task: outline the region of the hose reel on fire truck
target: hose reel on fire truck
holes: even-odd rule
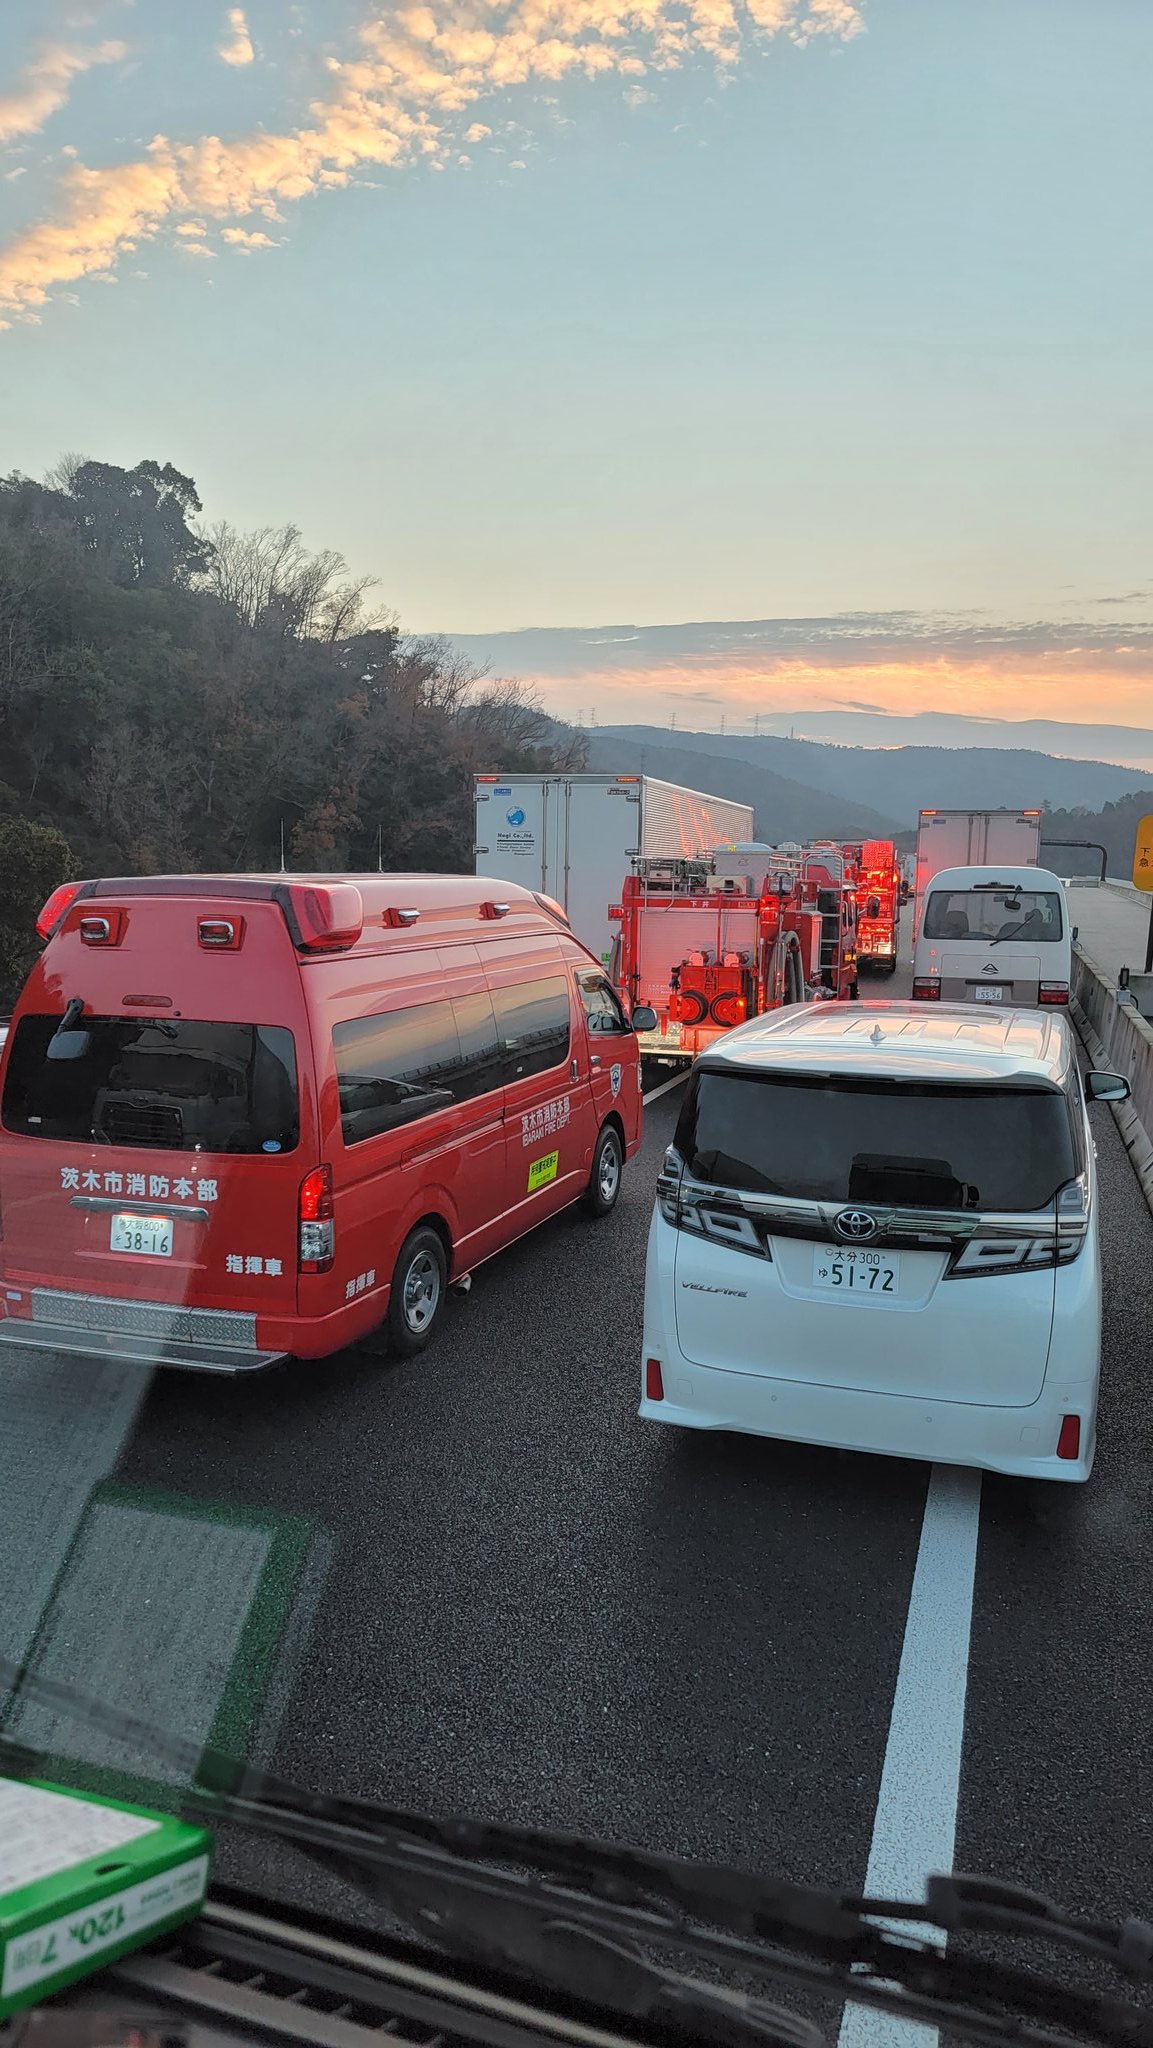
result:
[[[805,991],[804,971],[799,939],[794,931],[784,931],[767,947],[763,975],[764,989],[763,1008],[767,1010],[804,1001]]]

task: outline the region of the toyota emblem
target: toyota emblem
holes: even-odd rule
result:
[[[838,1236],[847,1241],[855,1243],[867,1242],[876,1235],[878,1227],[876,1218],[870,1213],[861,1209],[850,1208],[841,1210],[833,1220],[833,1227]]]

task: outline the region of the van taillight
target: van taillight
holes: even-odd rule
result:
[[[656,1402],[664,1400],[664,1394],[661,1363],[657,1358],[647,1358],[645,1366],[645,1392],[647,1400]]]
[[[287,916],[295,945],[301,950],[338,951],[353,947],[362,935],[364,918],[363,901],[359,889],[351,883],[313,884],[291,883],[277,895]]]
[[[939,978],[935,977],[914,978],[912,989],[912,1000],[940,1001],[941,985]]]
[[[78,896],[85,884],[79,882],[63,884],[51,893],[36,921],[36,929],[39,936],[46,941],[51,937],[67,911]]]
[[[317,1273],[327,1271],[333,1263],[335,1238],[332,1178],[332,1168],[324,1164],[309,1173],[301,1184],[299,1196],[299,1271]]]
[[[228,949],[233,950],[238,949],[243,938],[244,920],[240,918],[209,918],[198,920],[198,942],[201,947],[214,950]]]
[[[1044,1006],[1067,1005],[1069,1001],[1069,985],[1064,982],[1042,982],[1039,986],[1039,1003]]]

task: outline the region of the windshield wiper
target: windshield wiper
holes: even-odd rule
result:
[[[655,1959],[655,1953],[692,1954],[729,1971],[868,2005],[941,2026],[963,2040],[1046,2048],[1069,2042],[1153,2048],[1153,2013],[1120,1994],[1071,1984],[1052,1973],[965,1950],[942,1953],[941,1934],[996,1936],[1001,1943],[1043,1942],[1117,1972],[1130,1984],[1153,1982],[1153,1925],[1134,1918],[1119,1924],[1073,1916],[1027,1890],[981,1877],[930,1877],[924,1902],[863,1898],[550,1831],[417,1814],[297,1788],[240,1761],[160,1731],[77,1690],[0,1661],[0,1685],[148,1752],[191,1781],[178,1802],[200,1816],[239,1825],[296,1845],[445,1951],[694,2035],[741,2048],[817,2048],[823,2037],[809,2021],[724,1986],[689,1977]],[[36,1776],[44,1762],[25,1747],[0,1740],[0,1768],[11,1775]]]
[[[990,938],[988,942],[990,947],[997,945],[1020,934],[1024,930],[1028,920],[1022,920],[1019,924]]]

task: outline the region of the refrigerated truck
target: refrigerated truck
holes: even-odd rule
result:
[[[985,811],[922,809],[919,814],[915,861],[914,941],[919,932],[926,887],[936,874],[947,868],[1003,864],[1015,867],[1039,865],[1043,813],[1039,808],[1018,810],[1001,809]]]
[[[753,836],[753,807],[643,775],[582,774],[478,775],[475,780],[476,827],[474,848],[477,873],[521,884],[550,896],[564,908],[576,936],[608,966],[618,925],[609,916],[610,907],[620,905],[624,883],[635,860],[650,858],[691,859],[717,845],[750,841]]]

